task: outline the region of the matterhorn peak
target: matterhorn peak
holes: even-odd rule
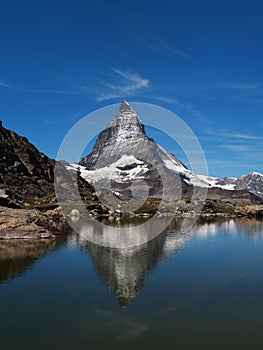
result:
[[[118,112],[115,116],[109,123],[104,130],[100,133],[98,138],[91,153],[81,160],[80,164],[85,166],[89,169],[94,169],[96,163],[96,168],[106,166],[115,162],[120,159],[124,155],[137,155],[139,151],[141,153],[145,148],[145,143],[148,144],[148,139],[145,133],[144,127],[139,117],[127,101],[124,100],[121,104]]]
[[[119,111],[116,117],[118,116],[123,117],[130,117],[130,119],[134,119],[134,121],[139,122],[141,125],[141,121],[139,117],[135,111],[131,106],[126,100],[123,100],[121,104],[120,103]]]
[[[125,100],[123,100],[119,108],[119,112],[122,112],[133,111],[133,110],[129,103]]]
[[[127,101],[123,100],[119,108],[119,112],[117,114],[111,121],[108,125],[107,127],[109,128],[118,126],[117,127],[119,134],[127,133],[132,134],[134,133],[139,134],[144,134],[144,129],[141,121],[139,117]]]
[[[80,164],[90,170],[102,168],[114,165],[119,166],[118,161],[124,158],[129,164],[126,164],[129,169],[130,165],[129,160],[131,156],[137,160],[132,162],[138,164],[143,160],[145,167],[148,164],[154,165],[158,164],[162,164],[169,173],[169,170],[166,165],[165,161],[170,165],[176,166],[180,169],[185,169],[181,162],[168,152],[164,150],[152,139],[147,136],[145,132],[144,126],[139,117],[135,111],[125,99],[121,104],[118,112],[106,127],[99,135],[97,140],[91,153],[85,157],[81,159]]]

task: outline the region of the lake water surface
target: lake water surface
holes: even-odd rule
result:
[[[84,237],[70,231],[67,237],[54,242],[32,242],[20,241],[0,242],[0,342],[2,350],[31,349],[37,350],[82,349],[214,349],[262,349],[263,339],[263,222],[251,219],[211,220],[201,222],[186,233],[181,233],[179,223],[175,222],[164,232],[146,244],[131,249],[120,249],[103,247],[90,242]]]

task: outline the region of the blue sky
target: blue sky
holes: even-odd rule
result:
[[[253,171],[263,172],[263,117],[263,23],[262,19],[263,5],[260,1],[116,1],[24,1],[2,2],[0,14],[0,116],[5,126],[25,136],[42,151],[51,157],[55,157],[60,144],[68,130],[82,117],[97,109],[123,100],[153,103],[169,109],[181,117],[192,129],[199,139],[207,158],[210,176],[238,176]]]

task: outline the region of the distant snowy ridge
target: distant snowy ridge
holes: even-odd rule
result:
[[[183,169],[179,167],[171,161],[165,161],[166,167],[175,172],[180,173],[183,177],[183,181],[190,185],[201,187],[210,188],[215,187],[227,190],[242,190],[246,189],[252,193],[258,195],[263,196],[263,174],[256,172],[252,172],[247,175],[244,175],[239,178],[230,177],[220,178],[213,177],[195,174],[187,169]]]

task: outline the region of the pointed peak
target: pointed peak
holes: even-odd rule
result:
[[[126,137],[131,139],[131,135],[139,135],[144,137],[146,136],[145,134],[144,127],[139,117],[135,111],[130,105],[127,101],[124,100],[121,104],[119,110],[119,111],[115,117],[111,120],[107,126],[107,128],[117,127],[116,131],[118,135],[122,135],[122,139],[125,139],[124,135],[128,136]]]
[[[128,102],[125,100],[123,100],[121,104],[121,105],[125,105],[130,106]]]
[[[133,110],[129,103],[125,100],[123,100],[120,106],[119,111],[120,112],[131,111]]]

